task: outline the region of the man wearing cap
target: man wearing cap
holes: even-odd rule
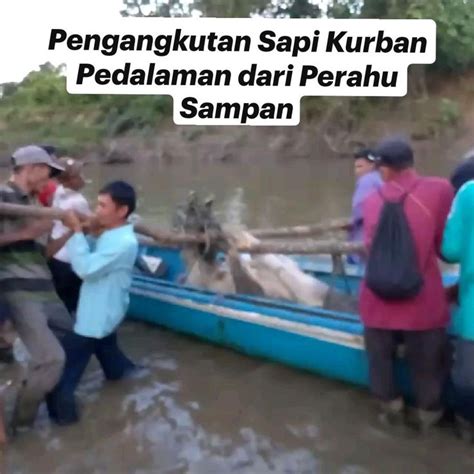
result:
[[[363,226],[362,205],[367,196],[382,186],[382,180],[380,174],[376,168],[375,157],[373,153],[370,149],[363,149],[354,154],[354,170],[356,178],[356,185],[352,200],[352,204],[351,225],[349,231],[349,240],[353,242],[359,242],[363,240]],[[360,255],[350,255],[348,259],[349,263],[361,263]]]
[[[415,170],[413,153],[409,144],[400,138],[383,141],[375,151],[380,172],[384,182],[380,191],[369,196],[363,205],[364,233],[366,245],[369,251],[378,226],[379,219],[385,201],[401,201],[405,195],[403,208],[413,239],[418,261],[418,267],[423,279],[423,285],[416,296],[401,300],[385,300],[373,292],[363,280],[360,297],[360,314],[365,327],[365,339],[369,362],[371,391],[382,403],[382,420],[399,421],[404,409],[402,396],[394,381],[394,356],[396,347],[401,338],[405,347],[405,357],[410,370],[414,392],[416,408],[413,420],[419,428],[424,429],[437,422],[442,414],[441,393],[448,371],[447,337],[446,330],[449,320],[449,310],[437,257],[441,257],[441,245],[444,227],[453,198],[453,188],[446,179],[419,176]]]
[[[76,312],[81,284],[81,280],[72,269],[68,253],[65,244],[73,234],[59,219],[54,224],[47,250],[47,255],[50,259],[48,263],[52,273],[57,293],[71,314]],[[52,207],[68,211],[74,211],[82,215],[90,215],[91,211],[86,199],[79,191],[86,185],[82,172],[82,163],[70,157],[64,157],[58,161],[66,168],[57,178],[59,184],[54,194],[52,202]]]
[[[56,294],[50,272],[38,241],[49,233],[51,226],[50,222],[22,217],[0,216],[0,287],[15,329],[30,354],[31,360],[25,379],[20,387],[13,414],[12,429],[29,428],[34,422],[38,407],[48,392],[55,386],[61,375],[65,359],[64,351],[58,339],[72,329],[71,319],[66,309]],[[11,157],[13,173],[9,182],[0,186],[0,202],[28,205],[32,203],[32,199],[52,175],[65,170],[54,157],[41,147],[31,145],[17,149]]]

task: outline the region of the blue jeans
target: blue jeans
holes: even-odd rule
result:
[[[92,355],[96,356],[108,380],[117,380],[125,376],[135,366],[123,353],[118,346],[116,333],[101,339],[92,338],[79,335],[72,332],[66,336],[62,342],[66,353],[66,365],[62,376],[58,384],[47,397],[48,410],[51,418],[58,423],[62,424],[73,423],[79,419],[74,393],[89,362]]]
[[[455,358],[451,376],[451,380],[453,396],[453,407],[457,415],[470,422],[474,422],[474,341],[459,338],[455,343]]]

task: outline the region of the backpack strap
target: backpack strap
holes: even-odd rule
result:
[[[415,183],[409,190],[405,190],[405,193],[404,193],[400,202],[404,202],[407,196],[409,195],[413,200],[425,213],[428,217],[432,218],[432,213],[426,205],[422,203],[422,201],[416,197],[413,193],[416,187],[420,184],[421,180],[419,178]]]
[[[419,184],[421,180],[418,179],[408,190],[404,188],[395,182],[392,184],[403,192],[401,196],[398,200],[390,200],[386,199],[379,187],[377,190],[383,201],[403,204],[408,196],[409,194],[430,216],[431,214],[427,208],[416,198],[412,194],[415,189]]]

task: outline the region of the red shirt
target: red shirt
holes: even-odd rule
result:
[[[52,199],[57,187],[57,183],[53,180],[49,180],[45,187],[42,190],[38,195],[38,200],[42,205],[46,207],[50,207],[51,205]]]
[[[399,301],[389,301],[381,299],[362,282],[360,301],[360,314],[365,327],[400,330],[426,330],[446,327],[449,321],[449,307],[443,288],[438,261],[444,228],[454,195],[453,189],[448,180],[431,177],[420,177],[413,169],[402,172],[395,180],[385,183],[381,189],[383,196],[390,200],[398,199],[418,182],[412,193],[407,196],[404,207],[408,222],[412,232],[417,251],[419,268],[422,272],[424,279],[424,284],[419,294],[414,299]],[[376,191],[370,195],[364,203],[363,215],[364,223],[364,240],[369,250],[374,235],[384,200]]]

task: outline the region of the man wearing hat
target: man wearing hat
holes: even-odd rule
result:
[[[351,225],[349,229],[349,240],[353,242],[359,242],[363,240],[363,228],[362,205],[367,196],[378,189],[382,186],[382,180],[376,167],[375,156],[372,150],[368,149],[363,149],[355,153],[354,158],[354,171],[356,178],[356,185],[352,200],[352,204]],[[361,260],[359,255],[350,255],[348,259],[349,263],[360,263]]]
[[[22,217],[0,216],[0,287],[15,329],[30,354],[31,360],[26,376],[19,390],[13,414],[12,430],[31,427],[34,422],[39,405],[47,394],[55,386],[61,375],[65,359],[64,351],[58,339],[73,328],[71,319],[66,309],[56,294],[50,272],[38,241],[47,236],[51,229],[51,223],[41,220]],[[50,177],[64,170],[53,155],[40,146],[31,145],[16,149],[11,158],[13,173],[9,181],[0,186],[0,202],[28,205],[33,203],[33,198],[44,185]]]
[[[52,273],[57,293],[64,303],[71,315],[76,312],[79,296],[80,288],[82,281],[71,268],[70,259],[65,244],[73,234],[59,219],[54,224],[51,234],[51,239],[48,245],[47,255],[50,259],[48,263]],[[53,196],[52,207],[68,211],[74,211],[83,215],[92,214],[86,198],[79,192],[85,186],[85,180],[82,174],[83,163],[70,157],[63,157],[58,161],[64,166],[64,170],[57,178],[58,186]]]
[[[422,278],[422,284],[415,296],[399,299],[385,299],[369,287],[367,275],[362,284],[360,298],[360,314],[365,327],[365,339],[369,362],[371,391],[381,403],[382,419],[390,421],[400,421],[404,410],[404,401],[394,379],[394,356],[398,342],[403,341],[405,348],[405,358],[410,370],[415,398],[414,422],[421,429],[425,429],[438,421],[442,417],[441,392],[449,370],[448,363],[446,328],[449,322],[449,309],[443,286],[438,260],[441,255],[441,244],[445,224],[453,198],[453,188],[447,179],[420,176],[415,170],[413,152],[409,144],[405,140],[395,138],[383,141],[374,151],[384,183],[379,192],[371,194],[364,203],[363,213],[365,241],[369,254],[375,235],[379,232],[378,223],[386,202],[400,202],[408,226],[416,256],[414,264]]]

